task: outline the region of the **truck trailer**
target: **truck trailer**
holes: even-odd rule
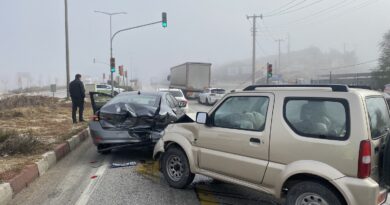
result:
[[[191,99],[197,98],[202,91],[206,88],[210,87],[211,71],[211,63],[191,62],[186,62],[186,63],[170,68],[170,74],[169,78],[170,82],[170,88],[177,88],[182,90],[186,97]]]

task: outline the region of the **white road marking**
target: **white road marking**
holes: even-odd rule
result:
[[[101,182],[105,171],[106,171],[108,167],[108,163],[107,156],[102,163],[102,164],[98,169],[95,174],[97,177],[94,179],[92,179],[75,204],[76,205],[86,205],[88,202],[90,197],[97,187],[99,187],[99,186]]]

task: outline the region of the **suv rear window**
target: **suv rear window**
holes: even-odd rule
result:
[[[347,140],[349,133],[349,108],[346,100],[338,99],[314,98],[288,98],[285,100],[284,113],[284,118],[293,131],[299,135],[306,137],[339,140]]]
[[[387,133],[388,130],[390,125],[390,121],[388,108],[385,101],[383,97],[368,97],[370,98],[366,98],[366,103],[368,114],[370,124],[371,136],[374,140],[382,136]]]

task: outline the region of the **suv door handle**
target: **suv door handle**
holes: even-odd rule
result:
[[[250,138],[250,142],[255,143],[259,143],[260,145],[260,139],[256,138]]]

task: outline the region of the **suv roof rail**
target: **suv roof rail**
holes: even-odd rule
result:
[[[281,85],[251,85],[242,90],[245,91],[252,91],[256,89],[257,88],[264,88],[281,87],[285,87],[290,88],[288,87],[295,88],[331,88],[333,92],[348,92],[348,85],[338,84],[302,84],[300,85],[285,84]]]
[[[371,86],[363,85],[348,85],[349,88],[354,88],[365,89],[372,90]]]

